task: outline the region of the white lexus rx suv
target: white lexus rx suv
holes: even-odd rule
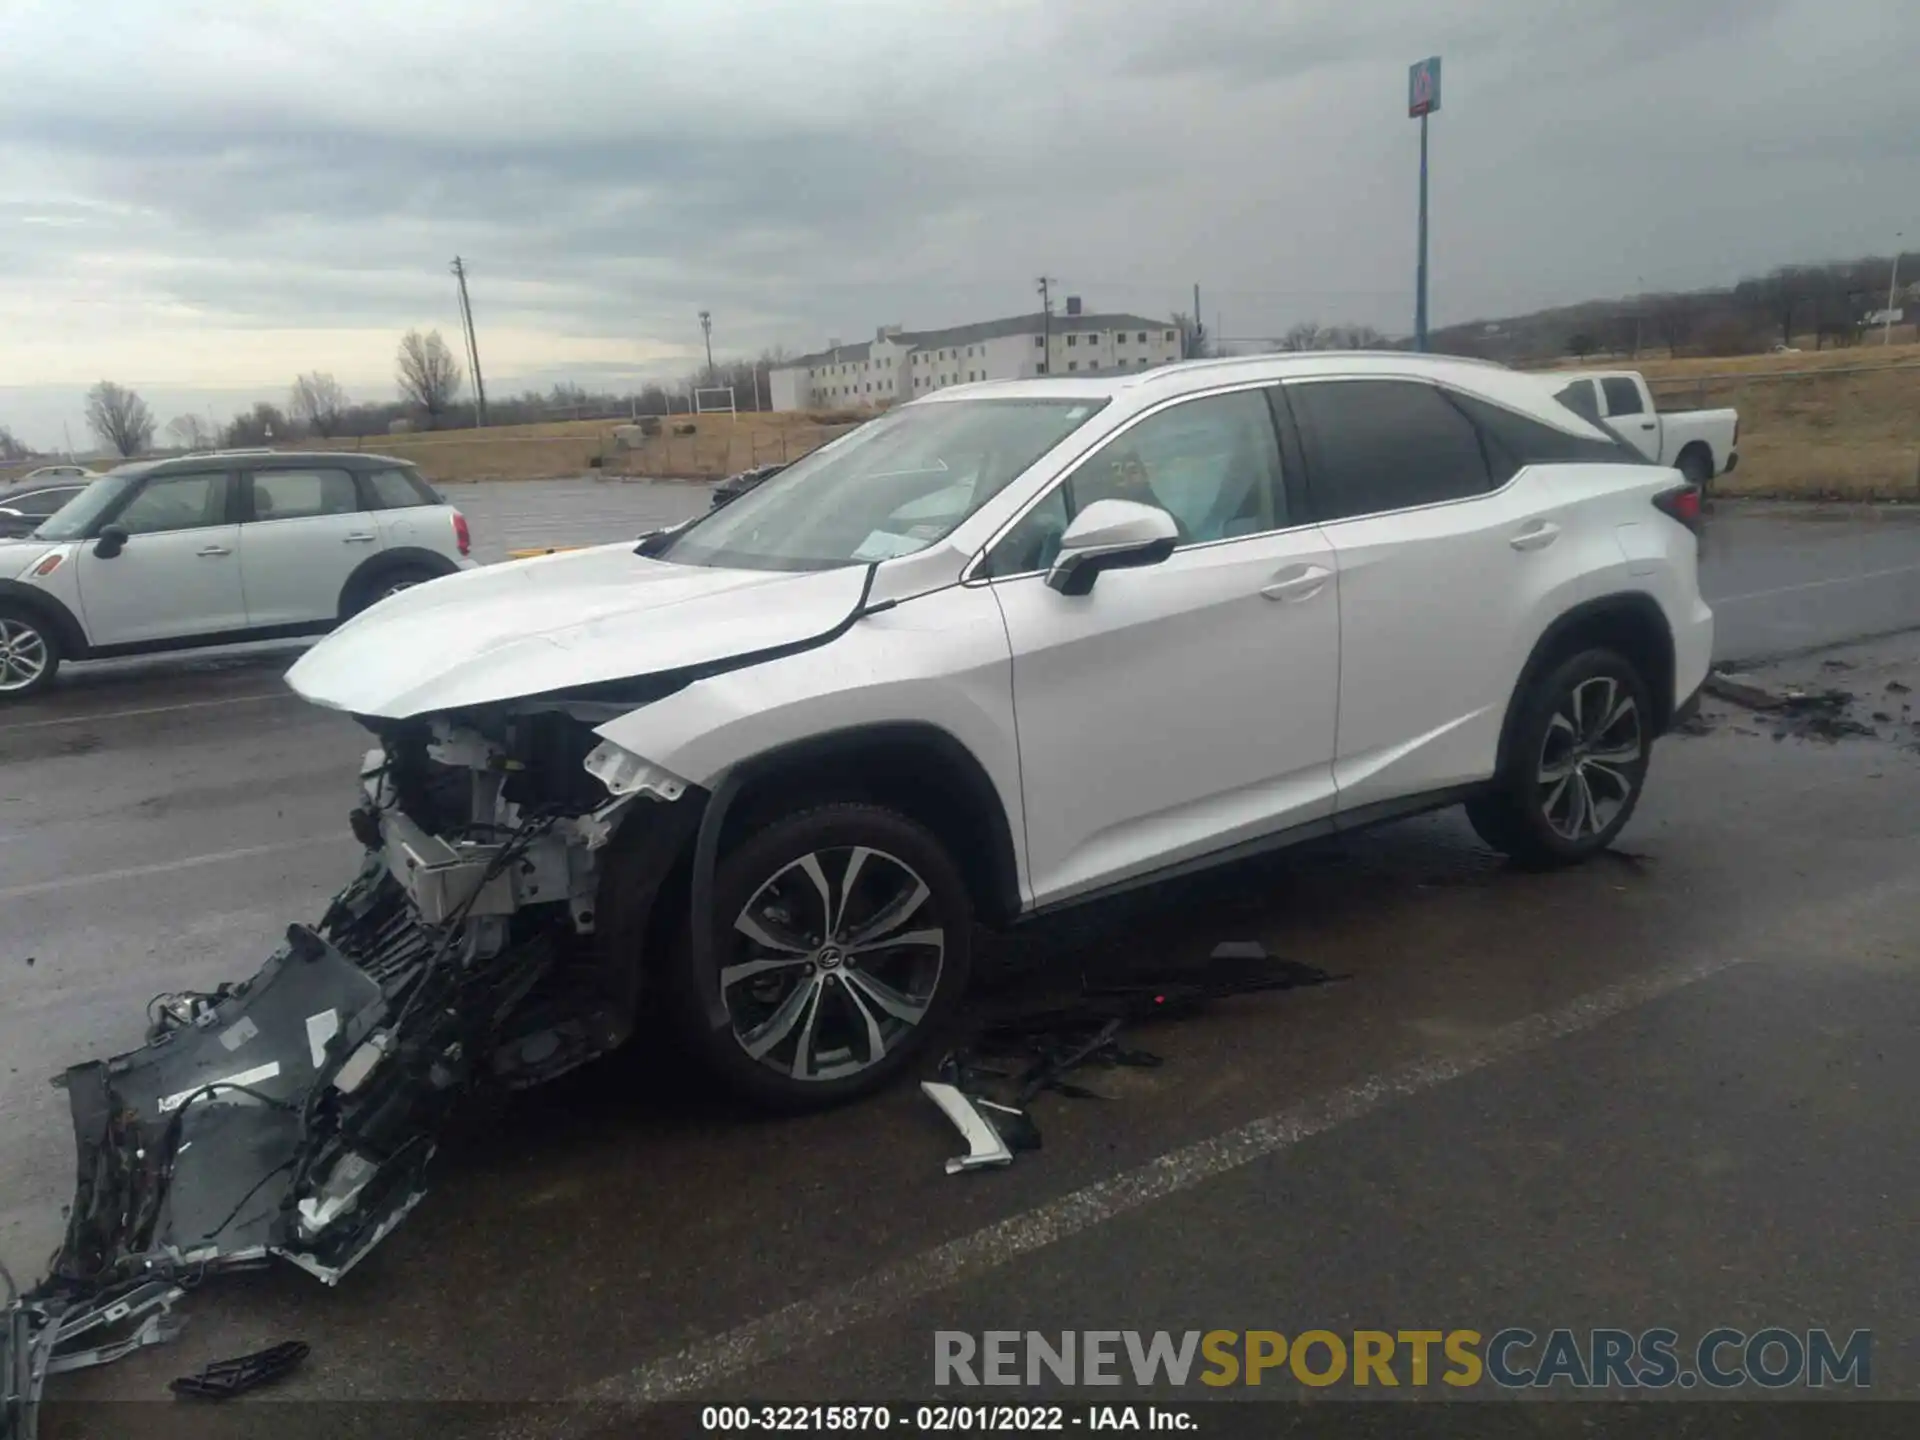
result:
[[[99,476],[23,538],[0,540],[0,703],[38,693],[52,683],[63,662],[321,633],[389,594],[472,566],[468,524],[404,461],[363,453],[227,451],[126,465]]]
[[[497,1012],[489,1063],[511,1081],[539,1079],[621,1042],[646,991],[714,1074],[769,1106],[796,1108],[861,1093],[911,1061],[961,995],[976,921],[1000,925],[1302,839],[1461,802],[1485,841],[1529,867],[1578,862],[1615,839],[1641,796],[1653,743],[1691,703],[1708,670],[1713,622],[1696,580],[1698,491],[1559,403],[1542,380],[1491,365],[1405,353],[1201,360],[1123,376],[1053,377],[956,387],[889,411],[700,519],[644,539],[469,572],[381,601],[308,652],[289,674],[298,693],[357,717],[375,736],[355,824],[368,867],[330,913],[328,937],[381,975],[398,954],[448,956],[526,1001]]]

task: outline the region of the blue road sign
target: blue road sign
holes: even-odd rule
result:
[[[1441,59],[1435,56],[1412,65],[1409,72],[1409,117],[1415,118],[1436,112],[1441,108]]]

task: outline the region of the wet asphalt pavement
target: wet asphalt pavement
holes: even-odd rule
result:
[[[179,1342],[55,1385],[56,1400],[161,1400],[159,1407],[49,1410],[47,1434],[156,1433],[169,1376],[289,1337],[312,1342],[313,1358],[279,1392],[294,1399],[503,1401],[459,1416],[484,1433],[591,1433],[621,1402],[677,1394],[712,1400],[1036,1400],[1026,1391],[934,1392],[934,1330],[1477,1329],[1669,1325],[1690,1341],[1713,1326],[1873,1329],[1873,1396],[1920,1399],[1919,1123],[1911,1098],[1920,1083],[1920,737],[1899,684],[1920,685],[1920,636],[1912,633],[1789,663],[1789,678],[1858,687],[1874,736],[1815,744],[1710,702],[1710,732],[1662,741],[1645,801],[1614,856],[1552,877],[1507,871],[1450,812],[1164,888],[991,943],[988,977],[1054,976],[1145,956],[1196,958],[1221,939],[1249,939],[1348,977],[1333,985],[1224,1002],[1202,1017],[1137,1032],[1165,1065],[1088,1075],[1108,1101],[1037,1101],[1045,1148],[1002,1172],[949,1179],[939,1166],[958,1142],[910,1087],[833,1114],[769,1124],[715,1103],[657,1058],[634,1053],[477,1115],[448,1148],[421,1211],[333,1292],[285,1266],[195,1295]],[[150,995],[249,975],[290,920],[311,920],[356,860],[344,823],[363,735],[279,689],[284,648],[80,669],[52,696],[0,717],[0,1257],[24,1280],[40,1275],[73,1182],[65,1102],[44,1080],[72,1061],[137,1045]],[[1786,652],[1920,623],[1920,516],[1723,505],[1708,541],[1703,585],[1719,605],[1722,655]],[[705,503],[699,487],[450,487],[488,553],[631,533]],[[588,1401],[527,1416],[503,1402]],[[1306,1393],[1279,1371],[1257,1397]]]

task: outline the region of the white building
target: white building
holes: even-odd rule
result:
[[[1038,375],[1142,369],[1180,359],[1180,334],[1172,323],[1129,314],[1086,314],[1077,297],[1069,297],[1065,313],[1048,317],[1039,313],[935,331],[907,332],[897,326],[882,327],[872,340],[849,346],[830,341],[827,349],[770,369],[770,401],[775,411],[879,406],[909,400],[949,385]]]

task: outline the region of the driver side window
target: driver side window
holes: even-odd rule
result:
[[[194,529],[226,523],[228,482],[226,473],[175,474],[150,480],[112,522],[133,535]]]
[[[1287,525],[1279,449],[1266,390],[1257,389],[1199,398],[1159,411],[1122,432],[1081,463],[1009,532],[991,553],[985,573],[995,578],[1047,569],[1058,554],[1060,538],[1075,514],[1101,498],[1128,500],[1166,510],[1178,524],[1182,546],[1259,534]]]

